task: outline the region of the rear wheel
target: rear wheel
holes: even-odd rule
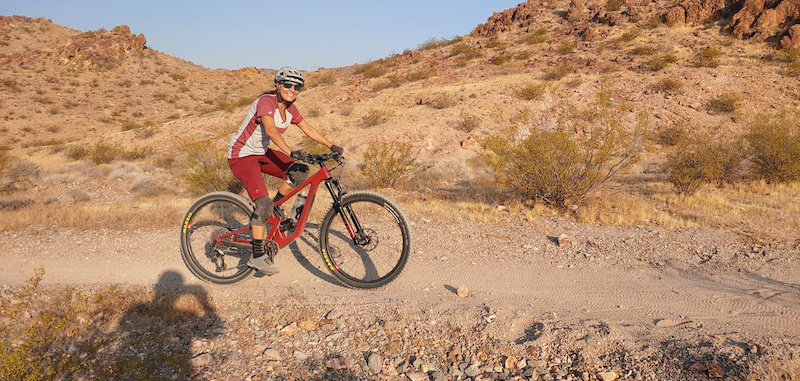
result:
[[[251,275],[254,270],[247,266],[247,262],[252,254],[251,243],[234,243],[230,236],[222,240],[222,244],[218,244],[217,238],[228,233],[244,228],[249,228],[234,236],[250,242],[252,238],[249,227],[254,206],[241,196],[228,192],[213,192],[202,197],[191,206],[184,219],[181,229],[181,252],[184,263],[194,275],[202,280],[217,284],[231,284],[239,282]]]
[[[401,210],[389,199],[377,193],[364,191],[348,194],[341,200],[341,209],[334,207],[328,210],[321,223],[319,236],[321,253],[326,264],[334,276],[346,285],[357,288],[374,288],[382,286],[392,281],[401,273],[409,257],[411,248],[411,236],[407,221]]]

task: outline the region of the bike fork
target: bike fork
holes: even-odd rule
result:
[[[351,238],[356,244],[363,245],[363,230],[355,214],[350,206],[342,207],[341,202],[341,197],[343,194],[342,190],[339,186],[338,181],[333,180],[325,182],[333,200],[333,207],[342,220]]]

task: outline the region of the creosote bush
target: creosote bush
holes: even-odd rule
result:
[[[392,116],[394,114],[392,110],[378,109],[369,109],[365,115],[361,117],[361,121],[364,127],[369,127],[377,125],[384,123],[389,120]]]
[[[541,100],[545,93],[547,88],[546,84],[538,83],[529,83],[521,87],[514,89],[514,95],[518,98],[524,100]]]
[[[705,47],[698,52],[694,58],[693,65],[696,67],[705,67],[714,68],[719,66],[719,57],[722,53],[718,48],[714,47]]]
[[[532,33],[526,35],[522,37],[521,42],[533,45],[542,43],[546,42],[550,40],[549,33],[548,29],[543,27],[538,29]]]
[[[456,129],[462,131],[467,132],[471,132],[479,126],[480,122],[480,118],[476,115],[468,114],[462,111],[456,124]]]
[[[203,141],[195,141],[183,145],[185,161],[180,166],[187,190],[194,195],[200,195],[215,191],[227,190],[238,194],[242,188],[241,182],[234,177],[228,164],[225,149]]]
[[[771,183],[794,181],[800,180],[800,115],[783,112],[775,117],[763,116],[756,118],[754,123],[750,125],[745,137],[749,147],[749,151],[754,167],[755,175]]]
[[[429,168],[417,162],[418,153],[409,142],[391,142],[391,143],[371,144],[363,154],[363,161],[359,166],[365,185],[376,187],[393,187],[399,182]]]
[[[723,113],[730,113],[735,111],[739,104],[740,98],[738,94],[732,92],[730,93],[721,94],[713,98],[709,99],[707,103],[707,107],[712,110]]]
[[[573,205],[581,204],[595,190],[620,171],[635,161],[638,153],[636,133],[632,134],[622,130],[620,120],[625,113],[611,104],[608,97],[601,92],[596,102],[587,110],[575,110],[565,101],[559,103],[560,110],[554,110],[553,115],[558,115],[558,128],[554,130],[533,129],[527,137],[520,141],[513,139],[514,133],[493,135],[484,139],[482,144],[486,149],[485,156],[499,183],[519,195],[524,201],[533,200],[560,210],[566,210]]]
[[[672,151],[667,157],[664,167],[668,173],[667,180],[673,185],[676,192],[683,195],[691,195],[697,192],[702,185],[713,182],[720,186],[726,183],[734,183],[737,179],[741,165],[745,157],[745,153],[742,140],[734,138],[728,139],[721,137],[713,137],[706,134],[694,134],[681,139],[679,143],[674,146]]]

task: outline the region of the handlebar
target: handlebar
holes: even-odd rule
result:
[[[314,164],[321,166],[328,160],[333,160],[340,164],[343,162],[344,158],[343,156],[333,152],[325,154],[309,154],[308,157],[309,158],[308,162]]]

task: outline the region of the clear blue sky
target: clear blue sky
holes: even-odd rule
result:
[[[149,47],[209,68],[235,69],[245,67],[274,68],[289,65],[308,70],[324,67],[341,67],[385,57],[411,49],[431,38],[449,38],[467,34],[495,12],[514,7],[525,0],[395,0],[390,2],[379,0],[341,0],[337,1],[303,0],[288,1],[160,0],[123,1],[115,0],[0,0],[0,14],[47,18],[58,24],[82,31],[109,29],[121,24],[127,24],[134,34],[144,33]]]

